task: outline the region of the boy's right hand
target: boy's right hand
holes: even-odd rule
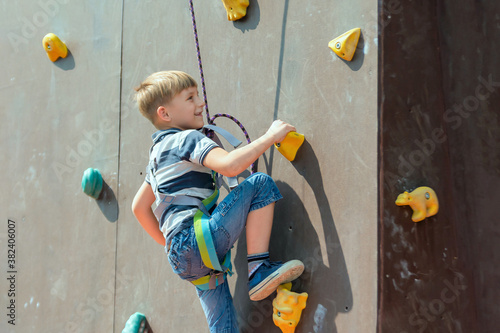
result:
[[[278,143],[284,140],[284,139],[288,133],[292,131],[296,131],[296,128],[293,126],[280,120],[275,120],[270,127],[266,133],[266,135],[268,135],[272,137],[274,141],[274,143]]]

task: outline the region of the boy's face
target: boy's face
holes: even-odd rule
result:
[[[170,126],[174,128],[178,128],[182,130],[193,129],[198,129],[204,126],[203,109],[206,103],[199,97],[197,87],[191,87],[186,89],[185,89],[176,95],[174,97],[165,107],[167,113],[170,118]]]

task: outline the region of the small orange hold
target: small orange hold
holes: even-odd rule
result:
[[[328,46],[340,57],[347,61],[351,61],[354,55],[360,37],[361,29],[359,28],[355,28],[345,33],[329,42]]]
[[[49,33],[44,37],[42,42],[44,48],[47,53],[49,59],[54,63],[59,57],[64,58],[68,55],[68,50],[66,46],[59,38],[59,37],[52,33]]]

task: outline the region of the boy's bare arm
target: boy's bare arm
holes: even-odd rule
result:
[[[227,153],[223,148],[215,148],[210,151],[205,158],[203,165],[225,176],[232,177],[237,176],[246,169],[264,153],[269,148],[275,143],[281,142],[290,131],[296,131],[295,127],[280,120],[276,120],[264,135],[247,145]]]
[[[152,238],[158,243],[163,246],[165,246],[165,239],[162,232],[160,230],[158,221],[152,210],[151,206],[155,200],[155,196],[150,184],[144,182],[138,191],[133,201],[132,206],[132,210],[135,216],[141,225]]]

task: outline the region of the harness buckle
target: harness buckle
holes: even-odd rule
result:
[[[164,195],[161,201],[160,202],[160,203],[164,203],[168,205],[169,205],[174,201],[175,197],[176,196],[170,196]]]
[[[217,285],[222,285],[220,284],[224,283],[224,278],[225,274],[224,272],[216,271],[211,271],[209,275],[210,275],[209,284],[209,288],[210,290],[215,289]]]

